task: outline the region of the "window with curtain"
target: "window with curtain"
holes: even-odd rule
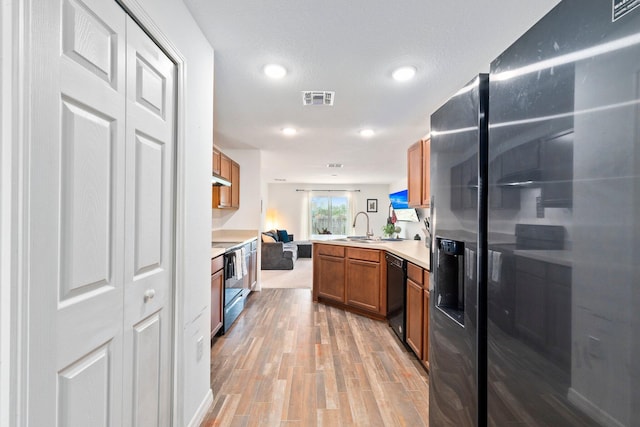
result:
[[[310,198],[310,208],[309,212],[310,216],[311,235],[347,235],[347,229],[350,225],[349,220],[350,209],[348,196],[311,195]]]

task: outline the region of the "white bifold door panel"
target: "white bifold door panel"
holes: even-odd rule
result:
[[[28,184],[28,353],[27,372],[28,380],[27,423],[33,426],[169,426],[171,408],[174,205],[175,88],[173,63],[113,0],[32,0],[33,41],[31,77],[32,82]]]
[[[125,288],[124,333],[125,363],[124,367],[125,387],[124,411],[128,419],[124,419],[123,426],[167,426],[170,420],[171,374],[173,247],[174,200],[173,191],[174,163],[174,118],[175,114],[174,65],[137,25],[127,16],[127,56],[126,181],[125,249],[124,254]]]

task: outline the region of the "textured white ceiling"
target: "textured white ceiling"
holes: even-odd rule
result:
[[[488,72],[490,62],[560,1],[556,0],[469,0],[455,2],[436,0],[184,0],[215,50],[215,86],[214,143],[221,148],[257,148],[262,150],[262,177],[270,183],[279,178],[296,183],[392,183],[406,176],[406,148],[429,132],[429,115],[479,72]],[[334,106],[302,107],[302,90],[330,90],[336,92]],[[391,78],[393,68],[410,64],[417,68],[416,78],[400,84]],[[277,62],[287,68],[289,74],[282,80],[271,80],[262,73],[263,65]],[[357,132],[363,128],[373,128],[377,135],[365,140]],[[288,125],[299,130],[295,137],[286,137],[279,131]],[[343,163],[343,169],[328,169],[327,163]]]

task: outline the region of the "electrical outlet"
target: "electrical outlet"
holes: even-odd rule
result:
[[[197,361],[199,361],[202,359],[204,346],[204,340],[203,336],[200,336],[197,341],[197,351],[196,353]]]

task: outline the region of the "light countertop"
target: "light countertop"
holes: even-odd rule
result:
[[[407,240],[389,241],[359,242],[356,240],[349,241],[329,240],[312,240],[315,243],[329,244],[343,246],[373,249],[384,250],[400,257],[425,269],[430,270],[430,251],[425,245],[424,240]]]
[[[258,230],[237,230],[217,229],[211,231],[211,242],[247,242],[258,238]]]
[[[225,249],[221,248],[211,248],[211,258],[215,258],[215,257],[223,255],[225,253]]]
[[[237,242],[239,245],[248,243],[258,238],[258,230],[227,230],[220,229],[211,231],[211,243],[232,242]],[[226,253],[224,248],[211,248],[211,259]]]

